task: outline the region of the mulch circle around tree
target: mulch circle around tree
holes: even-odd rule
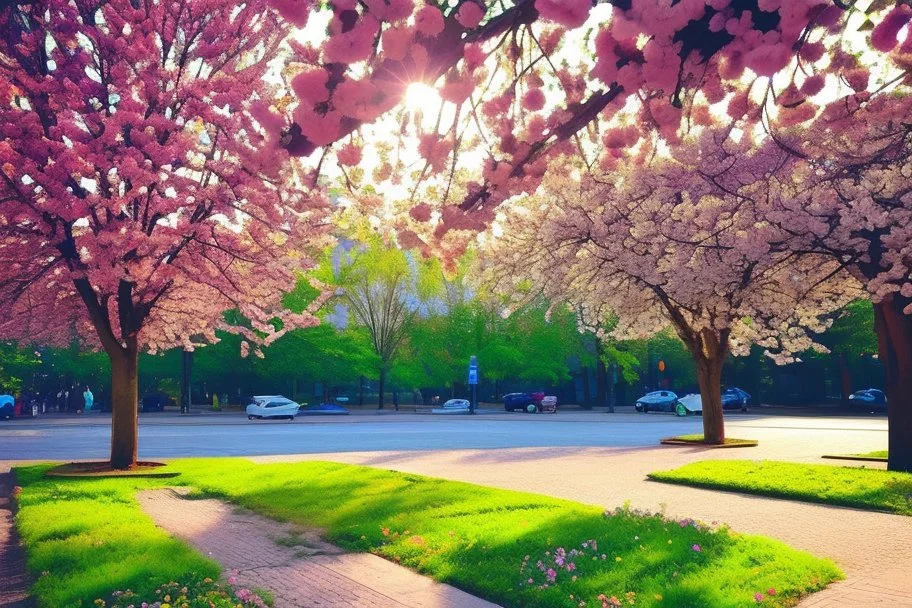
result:
[[[701,440],[695,440],[683,439],[676,437],[668,437],[660,440],[660,444],[665,445],[688,446],[696,446],[715,449],[718,448],[732,448],[755,447],[760,443],[756,440],[738,439],[725,439],[725,442],[721,444],[713,444],[705,443]]]
[[[128,469],[112,469],[108,461],[102,462],[79,462],[60,465],[48,470],[45,474],[50,477],[61,477],[66,478],[83,477],[127,477],[150,478],[167,478],[179,476],[179,472],[173,471],[163,471],[155,470],[167,466],[163,463],[143,461],[137,462],[134,468]]]

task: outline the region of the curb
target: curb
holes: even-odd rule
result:
[[[889,462],[887,458],[859,456],[845,455],[822,455],[821,458],[828,459],[854,461],[869,462],[879,462],[884,463]]]

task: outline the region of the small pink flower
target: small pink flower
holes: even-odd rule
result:
[[[696,552],[701,552],[701,548],[700,545],[696,544],[692,545],[692,550]]]
[[[754,598],[756,602],[760,603],[764,600],[764,596],[763,594],[758,592],[754,594]]]
[[[776,594],[777,593],[775,588],[771,588],[767,590],[767,595],[771,596],[775,596]]]

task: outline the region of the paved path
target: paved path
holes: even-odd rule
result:
[[[33,605],[28,597],[29,581],[27,577],[24,552],[18,542],[18,536],[13,525],[13,507],[11,499],[11,494],[13,486],[13,477],[8,467],[0,466],[0,608],[29,608]]]
[[[259,462],[319,459],[366,465],[548,495],[613,508],[630,500],[633,507],[657,511],[664,507],[669,516],[723,522],[740,532],[767,535],[813,554],[832,558],[846,573],[848,579],[806,599],[801,608],[862,608],[870,606],[912,608],[912,521],[910,517],[663,484],[646,480],[647,472],[673,468],[690,461],[717,458],[770,458],[772,448],[726,449],[659,447],[655,448],[571,448],[352,453],[253,458]],[[806,447],[795,446],[793,455],[803,454]],[[780,457],[788,457],[792,452],[779,449]]]
[[[336,547],[321,540],[315,532],[276,522],[213,499],[187,501],[171,489],[139,492],[138,499],[144,510],[165,530],[189,542],[201,552],[219,562],[226,570],[225,577],[233,573],[241,586],[266,588],[275,595],[275,608],[498,608],[494,605],[450,586],[439,583],[371,554],[346,554]]]

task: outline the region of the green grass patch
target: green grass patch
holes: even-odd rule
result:
[[[878,450],[865,453],[852,454],[852,456],[867,458],[877,458],[887,460],[888,456],[888,450]]]
[[[912,474],[854,467],[842,467],[770,461],[751,461],[718,460],[691,463],[674,470],[650,473],[649,478],[660,481],[716,489],[728,490],[803,501],[891,512],[904,515],[912,515]]]
[[[42,608],[61,608],[75,606],[91,606],[95,599],[108,597],[112,591],[130,589],[143,594],[150,594],[161,584],[191,573],[218,578],[221,569],[216,563],[203,557],[193,549],[159,529],[141,510],[135,498],[135,491],[162,486],[167,480],[135,478],[76,479],[50,478],[42,476],[48,466],[17,468],[18,483],[24,488],[18,499],[17,525],[26,548],[28,566],[35,578],[33,593]]]
[[[326,538],[350,550],[375,553],[507,607],[600,607],[614,596],[626,606],[682,608],[756,606],[755,594],[761,593],[763,606],[793,606],[798,598],[842,577],[835,565],[767,538],[733,533],[724,528],[711,529],[689,520],[675,521],[627,509],[605,514],[601,508],[547,497],[377,469],[323,462],[257,465],[243,459],[197,459],[174,462],[182,475],[172,480],[45,480],[38,466],[19,470],[23,490],[19,521],[29,548],[29,565],[36,572],[46,571],[35,590],[43,607],[84,606],[114,590],[137,585],[153,574],[166,581],[183,569],[203,570],[212,564],[154,528],[132,497],[136,489],[177,484],[192,486],[198,494],[220,497],[274,518],[324,530]],[[96,538],[109,543],[88,554],[56,560],[56,551],[83,537],[90,548]],[[130,551],[151,547],[168,548],[168,560],[136,554]],[[144,541],[130,534],[104,534],[115,520],[119,530],[137,529]],[[112,500],[119,510],[113,517],[107,513]],[[46,522],[62,531],[48,536]],[[78,577],[84,586],[72,588],[67,584]]]
[[[706,444],[704,438],[704,434],[686,434],[662,439],[660,443],[667,444],[693,444],[702,445],[710,447],[753,447],[758,445],[758,440],[731,438],[725,438],[722,444]]]

